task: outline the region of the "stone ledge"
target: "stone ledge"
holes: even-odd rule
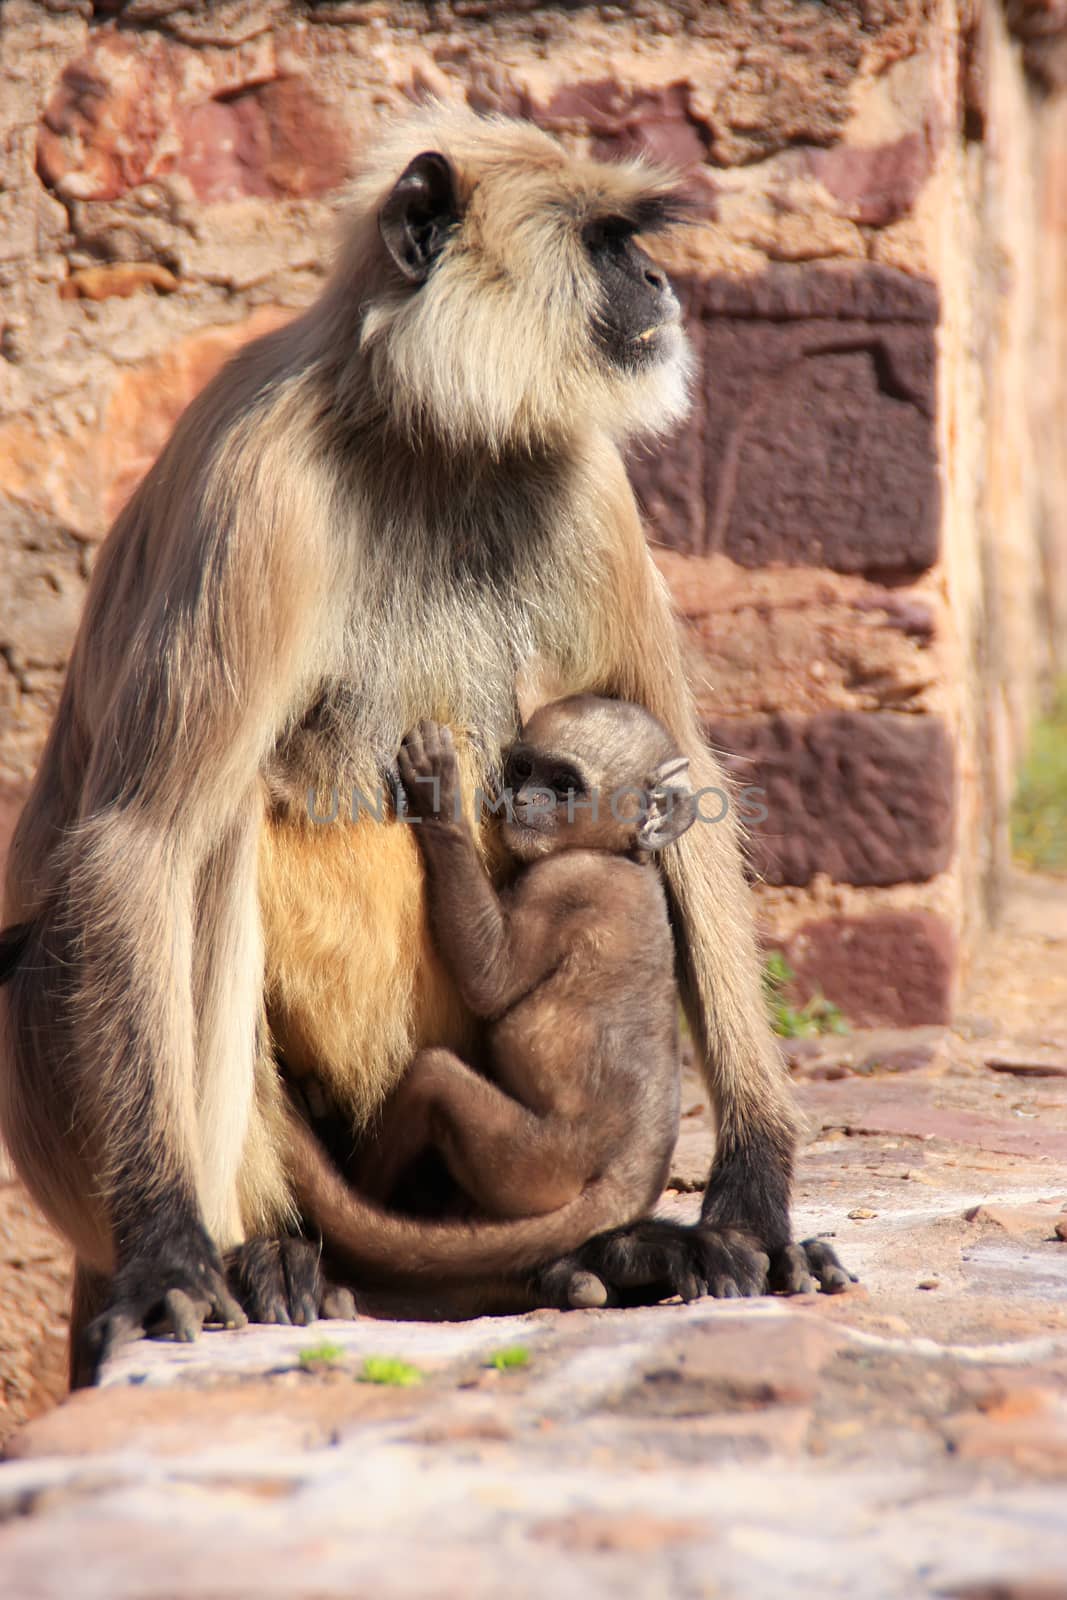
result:
[[[543,1600],[647,1600],[649,1594],[703,1600],[711,1581],[724,1600],[825,1600],[828,1585],[847,1593],[899,1600],[927,1593],[1049,1598],[1062,1592],[1063,1500],[1067,1463],[1067,1248],[1058,1237],[1067,1217],[1064,902],[1052,883],[1023,882],[1017,934],[992,939],[967,1028],[816,1041],[794,1063],[806,1134],[796,1170],[797,1233],[827,1235],[863,1282],[843,1296],[426,1323],[375,1320],[205,1335],[196,1346],[136,1343],[109,1366],[102,1386],[23,1427],[0,1470],[0,1592],[42,1600],[282,1600],[344,1600],[369,1592],[400,1600]],[[707,1096],[690,1076],[683,1086],[685,1136],[674,1165],[687,1188],[706,1170],[710,1131],[701,1113]],[[401,1389],[358,1381],[370,1354],[400,1358],[421,1369],[420,1385]],[[528,1362],[503,1373],[487,1364],[492,1351],[521,1345]],[[697,1197],[665,1195],[663,1214],[692,1219]],[[1049,1075],[1011,1079],[1003,1068],[1020,1061]],[[336,1365],[321,1361],[322,1344],[336,1345]]]

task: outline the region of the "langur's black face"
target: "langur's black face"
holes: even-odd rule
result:
[[[645,241],[686,218],[671,175],[632,161],[615,165],[569,156],[535,127],[445,117],[438,126],[443,145],[411,156],[387,192],[376,197],[377,223],[389,268],[382,293],[363,308],[361,340],[373,363],[376,389],[403,418],[467,446],[508,447],[555,440],[592,421],[617,440],[667,427],[686,413],[689,358],[678,302],[664,272],[645,250]]]
[[[600,285],[600,302],[594,317],[594,329],[599,347],[618,367],[631,370],[651,365],[666,354],[665,345],[680,316],[679,304],[666,276],[635,240],[636,225],[624,217],[606,217],[587,224],[581,236]]]
[[[640,707],[593,696],[578,696],[539,708],[505,756],[503,777],[508,812],[502,836],[517,860],[528,862],[561,850],[587,849],[617,854],[652,853],[675,841],[692,823],[696,814],[685,771],[687,764],[674,748],[661,725]]]
[[[521,737],[506,755],[503,778],[509,808],[503,834],[508,847],[519,860],[530,860],[563,848],[580,848],[585,844],[590,822],[597,816],[596,834],[606,842],[607,829],[599,824],[599,808],[602,797],[587,771],[573,754],[553,750]],[[628,849],[628,841],[620,838],[615,848]]]

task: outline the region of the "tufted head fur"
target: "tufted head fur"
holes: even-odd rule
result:
[[[351,282],[364,284],[357,340],[378,400],[409,433],[430,429],[454,448],[504,450],[552,442],[591,422],[617,438],[666,429],[685,414],[689,355],[676,301],[664,277],[630,240],[681,220],[675,180],[670,173],[634,160],[611,164],[569,155],[554,139],[530,124],[435,106],[385,131],[353,193],[355,226],[334,274],[332,298],[339,311]],[[620,282],[601,268],[618,243],[661,289],[652,321],[630,334],[633,359],[619,360],[604,344],[604,324],[619,296]],[[419,163],[432,189],[413,250],[425,249],[424,271],[389,252],[387,229],[403,186]]]

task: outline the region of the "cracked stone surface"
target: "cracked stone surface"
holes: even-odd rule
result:
[[[0,1592],[40,1599],[137,1600],[347,1597],[366,1591],[401,1597],[650,1596],[1061,1596],[1067,1585],[1067,885],[1019,879],[1002,930],[986,945],[956,1029],[881,1030],[794,1046],[793,1067],[809,1127],[797,1187],[797,1227],[830,1234],[863,1283],[844,1296],[424,1323],[375,1320],[205,1335],[197,1345],[139,1342],[110,1364],[99,1389],[76,1396],[15,1434],[0,1472]],[[712,1139],[693,1078],[664,1211],[692,1215]],[[364,1382],[364,1363],[384,1355],[418,1369],[420,1382],[404,1388]],[[497,1371],[492,1355],[520,1345],[526,1364]]]

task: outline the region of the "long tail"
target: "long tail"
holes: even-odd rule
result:
[[[395,1284],[414,1279],[457,1280],[468,1277],[515,1274],[542,1264],[577,1248],[600,1229],[627,1220],[606,1212],[604,1193],[591,1188],[550,1214],[507,1222],[427,1222],[401,1217],[379,1207],[352,1190],[333,1168],[314,1133],[295,1112],[287,1112],[287,1136],[290,1174],[296,1198],[305,1216],[319,1228],[327,1246],[343,1257],[354,1269],[382,1284]]]
[[[28,922],[0,929],[0,986],[6,984],[13,976],[29,941],[33,924]]]

